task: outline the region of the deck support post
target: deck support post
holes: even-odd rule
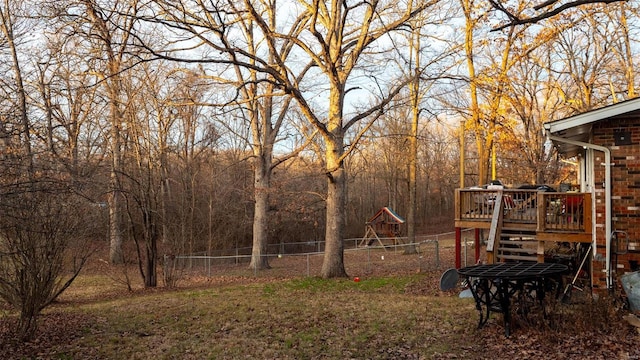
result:
[[[480,230],[479,228],[475,228],[475,236],[474,240],[475,250],[475,262],[477,265],[480,259],[480,249],[481,245],[480,238]]]
[[[455,268],[460,270],[461,266],[461,228],[456,226],[455,231]]]

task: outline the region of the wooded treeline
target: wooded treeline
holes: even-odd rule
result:
[[[0,8],[0,204],[2,276],[15,276],[19,267],[5,265],[18,244],[29,242],[15,233],[34,219],[59,219],[65,230],[77,229],[73,241],[109,241],[111,262],[138,261],[146,286],[157,286],[157,261],[162,254],[191,254],[253,246],[251,268],[267,269],[266,245],[273,243],[315,240],[327,241],[322,277],[344,276],[342,238],[362,236],[365,221],[384,205],[404,215],[413,210],[415,233],[431,232],[438,219],[452,216],[454,189],[460,185],[460,135],[464,135],[465,185],[484,184],[494,176],[509,184],[570,182],[571,166],[559,162],[543,136],[542,123],[637,96],[635,70],[638,60],[638,4],[626,1],[572,8],[539,24],[528,24],[491,31],[510,19],[486,2],[470,0],[354,2],[350,1],[196,0],[66,0],[43,4],[34,0],[2,1]],[[536,1],[510,1],[509,13],[528,18]],[[16,221],[17,204],[36,204],[35,199],[55,202],[41,208],[44,213],[26,212]],[[137,259],[125,259],[122,243],[136,244]],[[80,219],[71,227],[66,220]]]

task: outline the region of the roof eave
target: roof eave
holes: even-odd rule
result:
[[[550,122],[543,124],[546,130],[553,134],[557,134],[562,131],[581,126],[627,113],[639,110],[640,108],[640,98],[634,98],[636,99],[629,100],[580,114],[563,119]]]

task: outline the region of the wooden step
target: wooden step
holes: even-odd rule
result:
[[[498,250],[499,251],[514,253],[537,255],[537,249],[528,248],[510,247],[499,247]]]
[[[538,241],[534,240],[509,240],[501,239],[500,242],[501,245],[504,244],[514,245],[519,246],[536,245]]]
[[[540,260],[539,252],[540,250],[540,243],[536,238],[535,234],[529,231],[505,230],[504,228],[500,235],[500,240],[496,248],[496,258],[502,261],[508,260],[517,261],[527,261],[536,262]]]
[[[500,259],[511,260],[526,261],[537,262],[537,256],[533,256],[511,255],[502,254],[497,256]]]
[[[537,224],[518,224],[508,223],[506,224],[505,225],[504,230],[517,232],[518,231],[533,233],[535,233]]]
[[[516,232],[506,231],[503,229],[501,234],[500,235],[500,236],[505,237],[519,238],[528,239],[535,239],[537,234],[533,234],[521,232]]]
[[[536,232],[536,230],[523,229],[519,228],[513,228],[503,227],[502,232],[503,233],[515,234],[524,235],[535,236]]]

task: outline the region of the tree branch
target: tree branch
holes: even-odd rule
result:
[[[505,14],[510,19],[509,22],[492,29],[491,31],[498,31],[510,27],[527,24],[532,24],[551,17],[555,16],[568,9],[590,4],[598,4],[596,3],[609,4],[626,0],[576,0],[565,3],[555,8],[546,11],[536,16],[525,18],[518,17],[510,12],[497,0],[491,0],[490,3],[495,9]],[[559,0],[548,0],[533,7],[536,11],[555,4]]]

